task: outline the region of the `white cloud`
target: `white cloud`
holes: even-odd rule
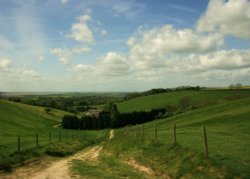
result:
[[[50,52],[51,54],[56,56],[58,57],[60,62],[64,64],[68,64],[70,61],[72,56],[76,54],[79,54],[91,51],[91,49],[87,47],[78,47],[76,48],[54,48],[50,50]]]
[[[6,70],[6,68],[9,68],[11,66],[12,62],[10,60],[6,59],[0,59],[0,69]]]
[[[31,86],[30,84],[34,84],[34,81],[40,77],[40,74],[37,72],[33,70],[27,69],[22,69],[14,66],[14,65],[11,60],[7,59],[0,59],[0,88],[3,90],[22,90],[20,89],[24,86]],[[25,85],[24,84],[25,81]]]
[[[62,4],[67,4],[69,1],[70,0],[60,0]]]
[[[74,65],[71,70],[75,72],[86,73],[88,73],[93,74],[95,71],[95,67],[93,65],[81,64],[76,64],[78,65]]]
[[[200,32],[219,32],[226,35],[230,35],[242,38],[245,38],[250,39],[250,1],[246,0],[226,0],[228,1],[222,0],[211,0],[206,11],[202,17],[198,20],[197,25],[197,30]]]
[[[71,51],[72,54],[78,54],[88,52],[92,51],[91,50],[91,49],[87,47],[78,47],[80,48],[75,48],[69,49],[67,50]]]
[[[132,64],[133,72],[139,79],[154,81],[167,77],[167,76],[175,74],[175,75],[180,74],[186,76],[195,76],[197,77],[206,76],[206,78],[211,77],[210,81],[212,77],[211,73],[219,74],[221,72],[220,77],[226,79],[229,77],[222,74],[228,74],[233,70],[235,74],[238,72],[242,78],[245,75],[250,76],[250,49],[247,50],[229,50],[217,51],[204,54],[198,54],[192,53],[184,56],[182,55],[175,55],[169,56],[165,58],[160,59],[156,58],[154,60],[150,59],[145,59],[138,61],[132,61],[131,66]]]
[[[170,53],[194,53],[192,52],[203,53],[208,52],[214,50],[223,45],[223,37],[218,34],[212,34],[206,35],[198,34],[194,32],[190,29],[186,29],[178,30],[174,28],[170,25],[166,25],[160,28],[155,28],[151,30],[147,30],[140,32],[139,38],[133,37],[129,39],[128,44],[132,50],[130,51],[135,51],[140,54],[152,55],[159,54],[159,53],[164,55]]]
[[[166,25],[160,28],[156,28],[149,30],[144,30],[140,28],[139,29],[137,34],[129,38],[127,42],[130,49],[128,57],[131,63],[133,64],[132,67],[135,71],[142,70],[138,72],[142,74],[142,71],[148,71],[165,68],[169,59],[176,56],[181,56],[183,57],[191,53],[195,53],[200,54],[209,52],[215,50],[223,44],[223,37],[218,34],[214,34],[204,35],[196,33],[190,29],[184,29],[178,30],[169,25]]]
[[[108,34],[107,33],[107,31],[103,29],[102,31],[101,29],[101,34],[104,35]]]
[[[100,74],[110,76],[122,76],[128,74],[130,71],[130,66],[127,60],[125,55],[114,52],[109,52],[99,60],[96,66],[97,66],[97,73]]]
[[[85,15],[77,17],[77,19],[79,22],[73,24],[71,28],[71,32],[70,37],[77,41],[89,44],[93,44],[95,41],[93,34],[93,33],[89,27],[88,28],[88,23],[91,18],[90,15]]]
[[[195,54],[191,54],[185,57],[177,59],[173,59],[168,62],[168,68],[174,72],[179,73],[183,72],[185,73],[189,72],[194,73],[199,73],[211,71],[216,70],[225,71],[238,70],[250,68],[250,49],[246,50],[226,50],[208,53],[209,54],[200,54],[202,55]],[[172,67],[174,68],[169,68]]]
[[[61,48],[53,48],[53,50],[52,48],[50,52],[52,52],[50,53],[58,57],[60,62],[64,64],[68,64],[70,61],[70,53],[68,51]]]
[[[33,70],[25,70],[21,73],[24,75],[30,77],[38,77],[39,75],[39,73]]]
[[[124,76],[131,72],[130,66],[125,55],[114,52],[109,52],[100,58],[96,64],[92,65],[84,64],[80,64],[74,65],[71,69],[72,71],[80,73],[88,73],[88,74],[96,77],[97,78],[103,76],[114,76],[112,77],[119,76]]]

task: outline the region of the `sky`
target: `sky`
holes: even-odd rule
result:
[[[0,0],[0,91],[51,92],[60,92],[67,91],[76,92],[127,91],[142,91],[154,88],[168,88],[189,85],[195,85],[215,87],[239,83],[250,86],[250,0],[125,0],[14,0]]]

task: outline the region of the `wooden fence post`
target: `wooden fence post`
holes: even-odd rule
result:
[[[176,139],[176,125],[174,123],[173,128],[173,134],[174,144],[175,146],[177,142]]]
[[[155,135],[155,136],[156,141],[158,137],[157,134],[157,124],[155,124],[155,131],[154,129]]]
[[[208,151],[208,146],[207,139],[206,128],[205,127],[201,128],[203,129],[203,133],[204,143],[204,150],[205,158],[208,159],[209,158]]]
[[[39,144],[38,137],[38,133],[36,133],[36,145],[38,148]]]
[[[17,141],[17,152],[20,153],[20,136],[18,136]]]

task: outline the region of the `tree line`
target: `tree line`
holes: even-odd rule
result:
[[[139,124],[151,121],[157,118],[157,116],[161,115],[166,113],[166,108],[157,109],[153,109],[149,111],[136,111],[128,113],[119,113],[115,104],[109,104],[109,106],[101,112],[100,113],[98,117],[92,116],[85,116],[79,117],[75,115],[65,115],[62,120],[62,124],[63,128],[68,129],[96,129],[113,128],[117,128],[129,125],[132,125]]]
[[[179,91],[190,90],[194,90],[196,91],[201,89],[201,87],[199,86],[179,86],[181,87],[171,88],[157,88],[142,92],[132,93],[127,94],[124,98],[126,100],[127,100],[138,97],[151,95],[155,94],[171,92]]]

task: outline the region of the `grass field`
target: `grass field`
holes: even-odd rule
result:
[[[144,137],[148,139],[155,139],[154,127],[157,123],[158,135],[158,140],[163,143],[168,144],[173,143],[173,132],[172,127],[175,123],[177,127],[177,141],[182,147],[190,149],[198,154],[203,152],[203,143],[202,126],[206,126],[208,138],[209,155],[212,161],[221,166],[226,166],[233,175],[240,175],[246,178],[250,177],[250,119],[250,97],[247,98],[230,101],[212,106],[191,111],[161,120],[157,120],[144,124]],[[134,133],[137,130],[139,137],[142,125],[139,125],[133,129]]]
[[[250,90],[202,90],[198,91],[181,91],[165,93],[146,96],[142,97],[138,97],[130,100],[119,103],[117,103],[118,110],[121,112],[125,112],[140,111],[149,110],[155,108],[160,108],[165,107],[168,105],[176,105],[181,98],[186,97],[190,97],[190,100],[191,98],[193,104],[198,105],[204,105],[207,103],[220,103],[231,99],[244,97],[246,96],[250,96]]]
[[[213,101],[213,105],[204,106],[197,109],[185,112],[165,119],[157,120],[141,125],[135,126],[129,130],[132,135],[130,137],[124,136],[111,141],[104,145],[104,151],[113,153],[114,156],[103,156],[100,160],[102,162],[94,166],[88,175],[95,178],[94,174],[101,175],[99,168],[106,170],[113,164],[118,165],[113,170],[117,172],[114,176],[119,176],[125,174],[122,170],[125,166],[113,157],[120,157],[124,153],[128,153],[144,164],[150,164],[150,167],[161,173],[169,169],[172,177],[177,178],[183,176],[189,177],[190,171],[195,173],[194,177],[204,176],[209,178],[213,178],[213,176],[220,175],[225,177],[238,176],[245,178],[250,178],[250,109],[250,90],[209,90],[207,91],[184,91],[167,93],[135,98],[118,104],[119,110],[123,112],[146,110],[170,105],[177,104],[180,98],[187,96],[191,98],[194,104],[201,104],[207,101]],[[49,114],[44,111],[44,108],[26,105],[0,100],[0,169],[1,167],[1,162],[5,162],[2,166],[7,162],[18,163],[38,155],[42,155],[47,152],[56,155],[68,155],[79,149],[96,142],[101,142],[107,135],[107,130],[101,131],[82,131],[64,130],[56,127],[60,122],[62,116],[67,113],[63,111],[53,109]],[[202,126],[206,126],[208,139],[208,147],[210,160],[206,162],[203,156],[203,143]],[[76,173],[80,173],[87,167],[92,164],[76,161],[72,164]],[[173,124],[176,124],[177,138],[178,148],[172,148],[173,138]],[[18,134],[21,138],[21,155],[16,154],[17,146],[17,138]],[[39,147],[36,147],[35,136],[37,132],[39,135]],[[144,127],[143,141],[147,141],[145,144],[139,143],[142,141],[141,132],[142,126]],[[52,137],[52,144],[50,144],[48,136],[49,131],[51,131]],[[157,142],[150,142],[155,141],[155,125],[157,125]],[[59,142],[59,131],[62,131],[62,142]],[[71,139],[80,137],[84,138],[84,141],[75,140]],[[131,176],[142,176],[138,173],[134,173],[131,171]],[[112,173],[108,173],[107,177],[112,176]],[[117,130],[117,134],[124,130]],[[20,157],[24,154],[24,158]],[[126,170],[130,170],[129,166]],[[227,169],[223,168],[225,165]]]
[[[37,107],[1,100],[0,101],[0,168],[7,163],[20,163],[27,159],[31,158],[37,155],[43,155],[46,151],[54,154],[59,153],[58,155],[66,155],[71,153],[75,150],[79,149],[85,145],[93,143],[106,135],[106,131],[82,131],[64,130],[57,127],[61,122],[62,116],[69,113],[60,110],[52,109],[50,113],[46,113],[42,107]],[[21,142],[21,147],[22,157],[16,153],[17,151],[17,137],[20,136]],[[86,139],[85,143],[73,142],[72,138],[77,139],[75,138]],[[39,147],[37,147],[36,140],[36,134],[38,134],[38,141]],[[59,142],[59,130],[61,134],[61,138],[62,142]],[[49,136],[49,131],[51,134],[51,141],[50,143]]]

